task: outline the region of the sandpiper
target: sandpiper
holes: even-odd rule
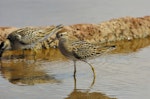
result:
[[[51,35],[52,34],[58,32],[63,26],[64,25],[59,25],[53,28],[43,28],[31,27],[27,27],[19,29],[13,32],[8,35],[7,39],[0,44],[0,57],[1,57],[3,52],[8,49],[14,50],[23,49],[23,50],[26,49],[34,49],[35,45],[37,45],[39,43],[43,42],[43,41],[48,39]]]
[[[76,73],[76,61],[79,60],[83,61],[90,65],[90,66],[92,69],[94,77],[95,79],[95,73],[94,69],[92,65],[86,61],[87,58],[92,57],[103,54],[114,49],[116,47],[114,46],[99,46],[95,44],[90,43],[83,41],[80,40],[74,36],[70,34],[68,33],[70,32],[59,32],[56,34],[56,38],[60,41],[59,42],[58,46],[62,54],[70,59],[72,59],[74,62],[74,77]]]

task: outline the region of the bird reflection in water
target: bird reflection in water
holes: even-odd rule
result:
[[[50,83],[61,83],[61,81],[55,78],[53,74],[53,76],[46,73],[40,66],[40,64],[36,63],[32,63],[28,61],[11,60],[7,61],[3,61],[1,64],[1,71],[0,71],[3,77],[3,78],[7,79],[10,83],[20,85],[33,85],[37,84]]]
[[[67,59],[60,53],[58,49],[50,48],[51,49],[46,49],[38,50],[36,55],[35,56],[34,58],[31,54],[35,52],[31,50],[25,50],[24,52],[25,56],[24,58],[20,58],[19,56],[22,52],[21,50],[7,51],[5,51],[5,53],[3,55],[0,66],[1,70],[0,71],[3,77],[9,81],[10,82],[14,84],[25,85],[31,85],[43,83],[61,83],[61,81],[56,79],[55,78],[54,76],[50,75],[49,75],[42,69],[42,65],[40,64],[53,61],[57,61],[61,60],[62,61],[66,61]],[[13,55],[13,58],[9,56]]]
[[[98,92],[89,92],[85,90],[80,90],[74,89],[68,96],[68,97],[64,99],[118,99],[116,98],[112,98],[102,93]]]
[[[95,79],[94,78],[89,88],[85,89],[79,88],[81,89],[78,89],[76,83],[77,85],[76,81],[77,81],[75,77],[74,80],[74,88],[72,92],[68,95],[69,96],[64,99],[118,99],[116,98],[112,98],[109,96],[107,96],[107,95],[100,92],[90,92],[90,90],[94,84],[95,83]]]

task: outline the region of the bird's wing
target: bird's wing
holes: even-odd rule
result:
[[[12,33],[9,34],[7,38],[11,40],[12,42],[17,41],[18,41],[23,44],[28,44],[28,40],[25,40],[26,37],[29,31],[29,29],[31,33],[31,28],[27,27],[26,28],[22,28],[12,32]],[[32,29],[32,31],[33,31],[33,30]]]
[[[85,42],[81,41],[80,42],[76,42],[74,45],[73,50],[73,52],[72,52],[74,56],[78,59],[85,59],[89,57],[97,56],[108,52],[112,50],[113,48],[114,50],[114,46],[100,46]]]
[[[21,43],[27,45],[29,44],[34,45],[38,43],[43,42],[44,40],[49,38],[52,34],[56,32],[64,26],[61,25],[59,25],[55,27],[42,28],[42,27],[37,28],[35,27],[28,27],[20,29],[17,30],[10,34],[9,37],[10,38],[14,40],[17,40]]]
[[[73,52],[72,52],[74,56],[78,59],[86,59],[86,58],[94,55],[95,53],[95,51],[93,50],[97,50],[93,48],[95,47],[95,46],[89,43],[81,41],[77,42],[76,41],[73,45]]]
[[[12,40],[10,41],[15,41],[15,40],[21,43],[27,45],[25,44],[29,44],[33,42],[33,39],[36,39],[32,37],[35,37],[37,32],[38,32],[39,29],[30,27],[24,27],[26,28],[22,28],[15,31],[11,33],[8,37],[8,39]]]

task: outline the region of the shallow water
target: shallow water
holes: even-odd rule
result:
[[[92,64],[95,70],[97,78],[93,79],[93,74],[91,69],[89,65],[83,62],[77,62],[77,71],[76,78],[73,77],[73,62],[67,59],[60,53],[58,49],[39,50],[35,56],[33,51],[25,51],[25,55],[22,57],[22,51],[6,51],[3,56],[1,63],[0,76],[0,99],[42,99],[110,99],[149,99],[150,97],[150,78],[149,80],[150,72],[150,54],[150,38],[143,39],[139,39],[131,41],[122,41],[113,44],[117,45],[117,49],[110,53],[105,55],[88,60],[88,62]],[[45,1],[37,0],[0,0],[0,26],[15,26],[20,27],[32,25],[49,25],[58,24],[93,23],[97,23],[108,20],[112,18],[122,17],[127,16],[136,16],[134,17],[149,15],[150,9],[150,1],[144,0],[125,0],[127,1],[119,0],[112,1],[104,0],[77,0],[73,1],[67,0],[43,0]]]
[[[84,62],[80,61],[77,62],[77,73],[75,79],[73,76],[73,70],[74,70],[72,61],[67,59],[60,53],[58,49],[53,48],[46,50],[39,50],[36,54],[32,51],[25,51],[23,56],[21,51],[6,51],[3,56],[1,63],[0,90],[1,88],[0,98],[5,99],[13,98],[14,99],[42,99],[40,98],[49,99],[47,98],[54,99],[90,99],[91,97],[94,99],[98,98],[103,99],[111,99],[115,98],[120,99],[145,99],[150,97],[149,93],[150,91],[150,84],[149,86],[150,79],[148,78],[150,75],[150,67],[149,65],[150,61],[150,57],[148,54],[150,51],[150,38],[143,39],[139,39],[131,41],[124,41],[113,43],[118,47],[114,51],[92,59],[89,59],[88,62],[93,65],[96,74],[96,78],[94,80],[92,71],[89,65]]]

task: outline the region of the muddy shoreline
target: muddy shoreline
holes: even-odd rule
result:
[[[113,41],[127,40],[131,40],[137,38],[144,38],[149,36],[150,34],[150,16],[145,16],[143,17],[126,17],[116,18],[106,21],[103,22],[98,24],[75,24],[67,26],[63,26],[65,27],[60,31],[62,32],[67,31],[65,32],[70,32],[71,34],[75,36],[81,40],[83,40],[92,43],[105,43]],[[2,27],[1,25],[0,30],[0,41],[4,41],[10,33],[20,28],[14,27]],[[52,42],[49,46],[47,42],[49,42],[55,37],[51,37],[53,38],[50,38],[41,44],[38,45],[38,48],[46,48],[57,46],[58,42],[59,41]],[[54,27],[52,26],[45,26],[48,27]]]

